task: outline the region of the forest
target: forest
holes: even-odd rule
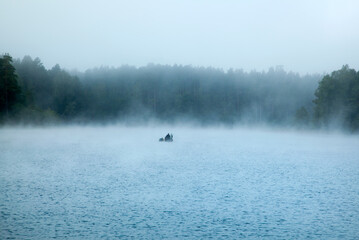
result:
[[[284,71],[282,67],[277,67],[261,72],[255,71],[231,70],[225,71],[221,69],[175,65],[161,65],[149,64],[143,67],[134,67],[130,66],[93,68],[84,72],[67,71],[56,65],[50,69],[46,69],[39,58],[33,58],[26,56],[22,59],[13,59],[8,53],[0,56],[0,124],[52,124],[75,123],[108,123],[121,122],[143,124],[153,120],[164,123],[180,123],[189,121],[203,125],[213,125],[217,124],[232,125],[236,124],[251,125],[292,126],[299,128],[334,128],[338,127],[354,132],[359,130],[359,73],[345,64],[341,69],[324,76],[319,74],[303,75]]]

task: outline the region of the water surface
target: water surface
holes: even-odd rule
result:
[[[72,238],[77,239],[119,238],[180,239],[186,238],[195,239],[242,239],[358,239],[359,219],[359,137],[336,134],[319,134],[262,130],[220,129],[94,127],[63,127],[59,128],[38,128],[0,129],[0,238],[29,239]],[[158,142],[168,132],[174,133],[174,143]]]

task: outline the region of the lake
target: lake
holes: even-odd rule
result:
[[[137,239],[240,239],[359,239],[359,137],[333,133],[317,133],[261,129],[227,128],[145,127],[72,127],[22,128],[0,128],[0,239],[100,239],[130,238]],[[159,142],[168,132],[174,134],[174,143]]]

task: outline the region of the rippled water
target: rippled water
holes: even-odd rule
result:
[[[198,239],[236,239],[240,238],[257,239],[359,239],[359,137],[334,134],[318,134],[232,129],[193,129],[179,128],[173,129],[105,127],[67,127],[62,128],[28,129],[0,129],[0,238],[33,239],[66,238],[83,239],[114,238],[181,239],[185,238]],[[158,142],[169,130],[174,133],[174,143]]]

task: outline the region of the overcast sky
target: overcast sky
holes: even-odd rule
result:
[[[50,68],[57,63],[63,68],[83,70],[97,66],[119,66],[125,64],[140,66],[150,63],[161,64],[177,64],[199,66],[210,66],[227,69],[232,68],[241,68],[247,71],[255,69],[261,71],[273,66],[282,65],[284,69],[302,73],[328,73],[339,68],[345,63],[359,71],[359,1],[353,0],[295,0],[291,1],[227,0],[130,0],[126,1],[112,0],[88,0],[84,1],[70,0],[0,0],[0,53],[8,53],[15,58],[21,58],[25,55],[40,58],[46,67]]]

